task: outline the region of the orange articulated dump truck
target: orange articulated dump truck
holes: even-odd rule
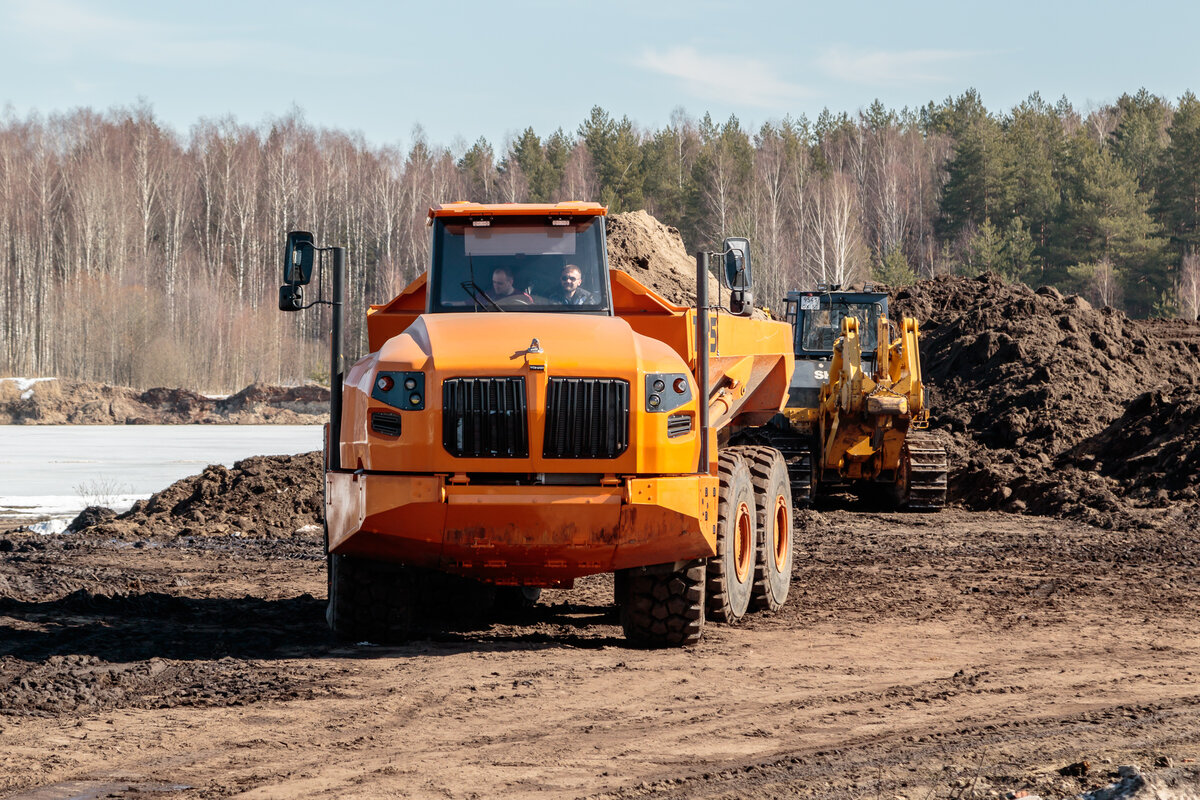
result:
[[[749,242],[727,239],[722,253],[697,254],[697,307],[675,306],[625,273],[607,269],[604,207],[589,203],[487,205],[462,202],[435,206],[429,213],[432,241],[430,268],[389,303],[369,308],[367,320],[371,353],[341,374],[341,248],[318,248],[309,233],[289,233],[279,307],[298,311],[318,254],[333,253],[333,396],[326,448],[326,518],[330,626],[342,638],[382,641],[406,637],[456,602],[480,603],[484,597],[534,601],[541,587],[569,587],[580,576],[612,572],[624,630],[629,641],[646,646],[690,645],[699,640],[705,619],[736,623],[750,608],[775,609],[787,597],[792,557],[792,503],[786,462],[775,448],[740,443],[785,406],[795,361],[789,324],[751,317]],[[710,263],[730,288],[730,310],[708,307]]]

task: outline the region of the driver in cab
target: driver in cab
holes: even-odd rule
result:
[[[493,272],[492,277],[493,299],[498,301],[511,297],[511,302],[531,304],[533,299],[525,292],[518,292],[514,285],[514,276],[511,270],[505,267],[498,267]]]

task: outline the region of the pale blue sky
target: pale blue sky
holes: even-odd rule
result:
[[[733,112],[751,129],[787,114],[816,116],[823,107],[854,112],[878,97],[891,107],[922,105],[976,87],[992,110],[1007,109],[1036,90],[1051,102],[1064,94],[1080,109],[1095,107],[1142,87],[1174,99],[1187,89],[1200,91],[1200,3],[1187,2],[1098,2],[927,2],[849,3],[761,2],[559,2],[512,0],[507,2],[333,3],[209,0],[205,3],[63,0],[0,0],[0,105],[22,116],[34,110],[46,114],[82,106],[104,110],[146,99],[160,119],[183,133],[199,118],[229,115],[253,125],[298,106],[311,124],[360,131],[371,143],[409,145],[415,124],[423,126],[430,141],[447,145],[485,135],[497,146],[529,124],[542,136],[561,126],[573,132],[595,104],[648,128],[662,127],[677,106],[696,117],[708,110],[721,121]]]

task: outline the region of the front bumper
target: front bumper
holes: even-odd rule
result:
[[[329,472],[326,476],[326,513],[330,552],[392,561],[444,571],[502,584],[565,586],[577,577],[619,569],[715,555],[718,479],[707,475],[631,478],[616,486],[497,486],[448,484],[444,476],[356,472]]]

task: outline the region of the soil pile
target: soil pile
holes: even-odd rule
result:
[[[694,256],[688,254],[678,229],[665,225],[643,210],[607,216],[607,248],[610,268],[625,272],[675,305],[690,306],[695,304],[696,264]],[[718,281],[710,275],[709,292],[711,302],[715,303],[718,296]]]
[[[56,380],[41,381],[26,388],[14,380],[0,380],[0,424],[178,424],[185,423],[218,424],[317,424],[323,422],[328,410],[329,392],[327,388],[315,385],[288,387],[252,384],[236,394],[223,398],[213,398],[183,389],[154,388],[145,391],[97,383]]]
[[[1192,387],[1179,387],[1172,391],[1155,391],[1140,395],[1130,403],[1124,414],[1099,434],[1085,440],[1062,458],[1085,469],[1091,469],[1119,482],[1133,501],[1163,508],[1178,500],[1193,501],[1200,497],[1200,391]]]
[[[84,516],[97,517],[94,509],[87,509],[70,528],[93,527],[93,532],[118,538],[234,536],[269,538],[307,536],[323,520],[323,498],[321,452],[312,452],[294,456],[259,456],[236,462],[232,469],[213,464],[199,474],[180,480],[144,501],[138,501],[127,513],[89,525]]]
[[[942,278],[894,292],[895,311],[918,319],[922,333],[922,365],[931,396],[932,427],[948,432],[952,439],[951,497],[974,509],[994,508],[1076,516],[1104,528],[1146,522],[1142,509],[1161,508],[1173,500],[1188,501],[1173,508],[1170,517],[1195,515],[1197,470],[1193,442],[1200,433],[1194,391],[1200,384],[1200,326],[1190,323],[1138,322],[1111,308],[1096,309],[1080,296],[1065,297],[1049,286],[1033,290],[989,274],[974,278]],[[1135,465],[1123,463],[1121,446],[1142,456]],[[1153,430],[1160,434],[1148,441],[1144,432]]]

